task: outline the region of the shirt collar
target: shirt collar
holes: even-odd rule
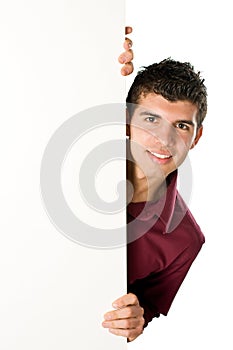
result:
[[[165,226],[165,231],[167,231],[172,218],[174,212],[177,193],[177,187],[176,189],[177,179],[177,170],[173,171],[167,178],[166,183],[167,181],[167,188],[166,192],[160,199],[156,201],[140,202],[132,202],[128,204],[127,208],[130,215],[138,220],[143,221],[147,221],[153,218],[159,218]]]

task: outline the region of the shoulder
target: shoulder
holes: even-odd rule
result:
[[[196,221],[190,210],[179,193],[177,193],[176,205],[175,208],[174,217],[179,219],[180,221],[179,226],[179,230],[181,230],[186,238],[192,246],[195,245],[199,250],[205,241],[205,238],[203,233],[199,225]]]

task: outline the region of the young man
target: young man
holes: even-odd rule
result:
[[[202,134],[202,124],[207,112],[207,91],[199,73],[195,73],[192,66],[188,63],[182,63],[167,58],[161,62],[150,65],[138,73],[129,91],[127,98],[127,133],[129,137],[129,144],[127,158],[127,178],[133,185],[133,191],[128,190],[129,202],[127,208],[128,223],[127,227],[128,243],[127,241],[128,294],[121,297],[113,303],[114,310],[105,314],[103,324],[111,333],[126,337],[130,341],[136,339],[151,320],[161,314],[167,315],[170,306],[191,265],[204,243],[204,237],[199,227],[176,189],[177,173],[177,168],[182,164],[188,153],[198,142]]]

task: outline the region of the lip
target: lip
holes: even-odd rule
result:
[[[163,164],[168,162],[172,159],[173,155],[172,157],[171,153],[163,152],[164,153],[155,152],[150,150],[146,150],[148,155],[150,158],[151,159],[156,162],[159,163]]]

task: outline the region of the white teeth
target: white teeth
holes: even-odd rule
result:
[[[158,158],[163,159],[167,159],[171,157],[171,155],[169,155],[159,154],[151,151],[149,152]]]

